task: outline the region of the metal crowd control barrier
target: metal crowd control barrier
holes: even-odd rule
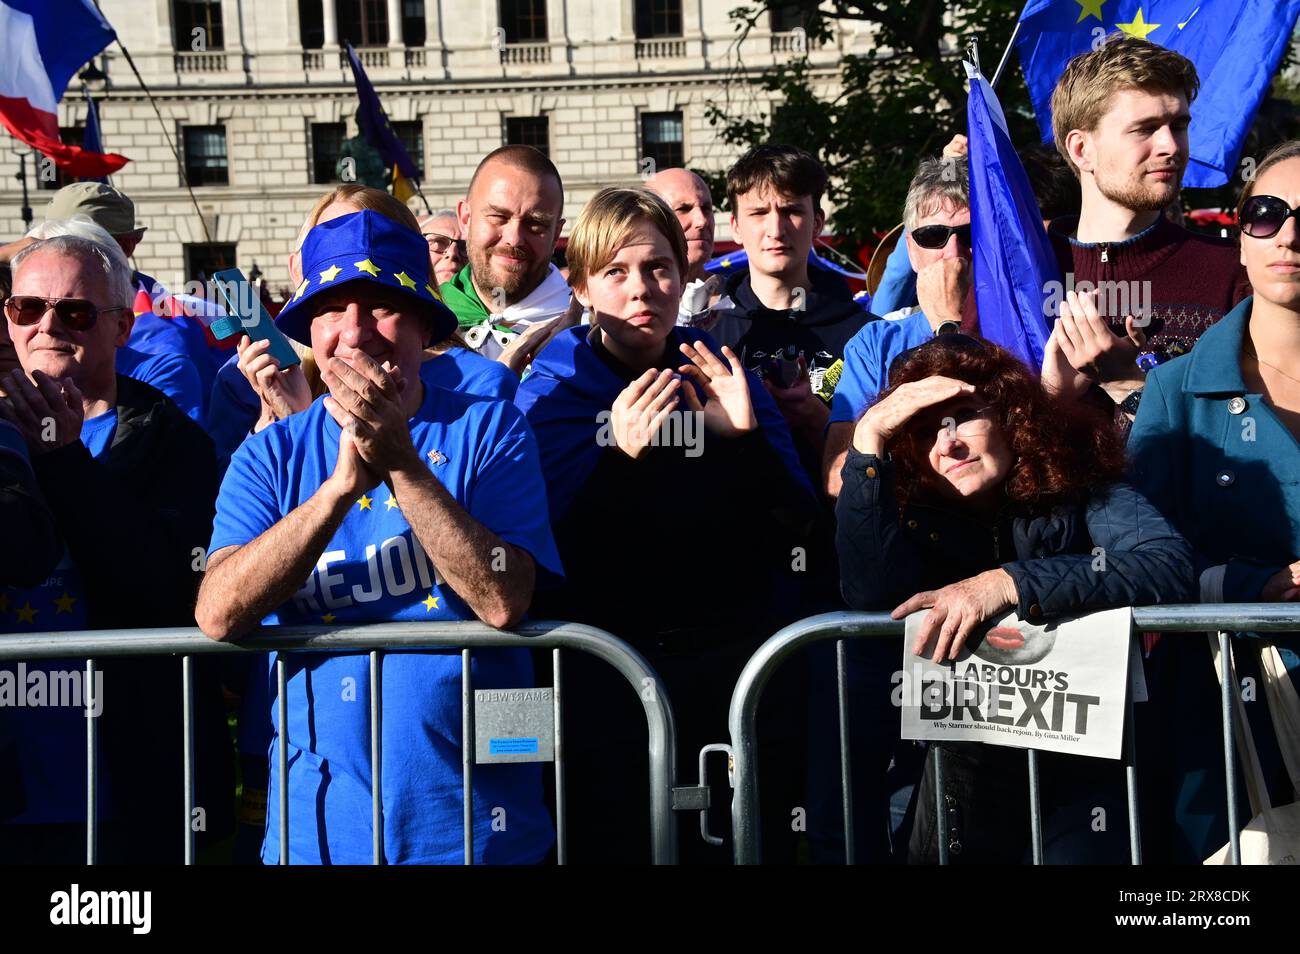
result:
[[[842,793],[846,862],[853,863],[851,767],[848,732],[849,697],[846,690],[844,639],[904,635],[904,622],[883,613],[835,612],[812,617],[790,624],[767,640],[746,664],[732,695],[729,717],[734,780],[732,820],[735,863],[758,864],[761,857],[756,722],[760,696],[773,673],[789,655],[815,642],[836,639]],[[1134,630],[1141,632],[1217,632],[1224,665],[1232,667],[1228,651],[1228,632],[1286,632],[1300,630],[1300,609],[1291,604],[1191,604],[1133,608]],[[1231,863],[1240,864],[1240,807],[1236,783],[1233,690],[1236,672],[1230,669],[1222,683],[1221,706]],[[1141,856],[1132,697],[1127,698],[1125,764],[1131,863],[1141,864]],[[1043,863],[1037,751],[1029,749],[1027,753],[1031,812],[1031,839],[1034,864]],[[940,747],[934,747],[940,864],[949,862],[943,764]]]
[[[370,724],[371,728],[373,863],[382,864],[381,737],[382,688],[380,663],[382,650],[462,649],[462,763],[464,794],[464,864],[473,864],[472,788],[475,736],[471,661],[475,648],[552,649],[557,862],[566,863],[562,713],[561,649],[586,651],[614,667],[636,690],[646,712],[649,734],[651,852],[655,864],[675,864],[679,855],[673,793],[676,777],[676,731],[672,708],[662,681],[641,654],[608,632],[581,624],[543,621],[526,624],[508,633],[476,622],[387,623],[350,627],[289,627],[261,630],[238,644],[213,642],[195,628],[61,632],[0,636],[0,661],[86,657],[87,687],[94,687],[95,657],[112,656],[182,655],[186,864],[194,864],[194,765],[192,656],[199,655],[276,652],[279,726],[287,725],[285,652],[344,653],[370,649]],[[87,865],[96,862],[97,718],[87,717]],[[280,864],[288,864],[287,735],[278,735]],[[88,714],[92,707],[89,688],[84,699]]]

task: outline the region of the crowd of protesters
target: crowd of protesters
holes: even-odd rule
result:
[[[309,209],[288,263],[295,290],[274,319],[289,351],[244,336],[229,350],[212,338],[210,305],[187,303],[127,264],[144,235],[127,195],[98,182],[66,186],[30,235],[0,250],[12,262],[0,346],[0,634],[197,625],[214,640],[241,640],[262,626],[472,620],[507,629],[530,617],[601,626],[635,647],[659,673],[677,715],[678,767],[694,766],[701,745],[726,740],[729,692],[753,651],[784,624],[831,609],[926,613],[912,652],[953,659],[980,624],[1012,611],[1032,623],[1151,603],[1296,601],[1300,590],[1300,143],[1285,143],[1260,162],[1238,205],[1239,242],[1194,234],[1175,221],[1199,79],[1185,57],[1139,39],[1116,38],[1068,65],[1052,99],[1057,150],[1021,154],[1062,272],[1078,282],[1146,283],[1144,313],[1111,313],[1094,293],[1067,292],[1055,313],[1043,367],[1031,368],[982,334],[973,291],[969,179],[962,136],[937,157],[918,157],[897,247],[870,302],[811,254],[824,225],[825,169],[801,148],[771,143],[746,152],[726,174],[732,229],[748,265],[721,280],[704,269],[714,254],[714,197],[695,173],[663,169],[641,187],[599,190],[569,230],[563,271],[552,258],[565,223],[562,175],[540,151],[507,145],[483,158],[456,209],[419,217],[387,193],[352,184],[331,190]],[[273,654],[196,659],[194,713],[199,846],[208,859],[274,863],[281,857],[278,792],[287,788],[291,863],[369,863],[373,836],[369,656],[364,653],[287,654],[285,700],[277,699]],[[1143,661],[1150,699],[1136,709],[1147,859],[1197,863],[1228,839],[1216,687],[1204,641],[1146,638]],[[453,651],[386,653],[382,665],[382,846],[388,864],[462,861],[462,656]],[[158,657],[105,660],[99,798],[101,861],[179,861],[181,663]],[[567,850],[575,863],[648,861],[644,700],[601,662],[574,652],[564,664]],[[843,860],[834,656],[823,644],[787,666],[765,691],[759,730],[766,860]],[[904,650],[898,639],[848,643],[856,859],[931,864],[939,855],[933,762],[900,735],[890,690]],[[77,862],[85,844],[85,723],[79,708],[0,705],[0,863]],[[1022,862],[1029,853],[1025,763],[1015,748],[943,742],[953,862]],[[472,845],[476,863],[532,864],[555,859],[555,805],[541,764],[476,765]],[[1120,764],[1059,754],[1042,760],[1046,859],[1085,864],[1126,859],[1126,831],[1092,826],[1098,806],[1125,817]],[[476,689],[550,685],[550,655],[500,647],[472,653]],[[1291,786],[1267,714],[1250,719],[1275,804]],[[683,824],[682,860],[719,865],[731,857]],[[78,662],[31,660],[22,671],[55,677]],[[1275,640],[1292,673],[1300,640]],[[273,754],[284,736],[288,776]]]

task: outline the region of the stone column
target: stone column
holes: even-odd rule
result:
[[[389,49],[401,49],[405,46],[402,35],[402,21],[401,0],[387,0],[388,40]],[[401,66],[401,62],[392,65]]]
[[[337,16],[335,0],[321,0],[322,4],[324,41],[323,48],[327,50],[336,49],[339,45],[338,41]]]

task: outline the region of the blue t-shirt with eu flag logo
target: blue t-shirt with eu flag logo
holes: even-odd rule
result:
[[[290,863],[368,863],[372,860],[369,665],[368,654],[286,654]],[[382,789],[384,857],[387,863],[462,863],[461,655],[454,650],[382,655]],[[539,586],[556,579],[562,571],[550,528],[536,442],[521,413],[511,404],[425,385],[421,406],[409,420],[412,441],[433,474],[473,519],[534,558]],[[385,483],[357,498],[300,591],[263,621],[266,625],[474,619],[472,611],[435,570]],[[220,490],[210,552],[250,542],[312,497],[335,468],[341,431],[321,400],[247,439],[233,456]],[[527,864],[542,860],[555,837],[544,803],[539,764],[477,765],[473,773],[474,855],[477,863]],[[486,649],[473,652],[472,679],[476,688],[520,688],[533,686],[532,663],[524,650]],[[262,857],[269,864],[279,859],[277,721],[271,747],[268,811]]]

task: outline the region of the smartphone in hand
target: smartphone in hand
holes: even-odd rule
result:
[[[270,353],[278,362],[281,370],[300,363],[300,358],[285,335],[281,332],[263,306],[255,289],[238,268],[216,272],[212,279],[218,295],[227,312],[226,316],[213,321],[209,329],[218,340],[225,340],[231,337],[247,334],[251,341],[270,340]]]

